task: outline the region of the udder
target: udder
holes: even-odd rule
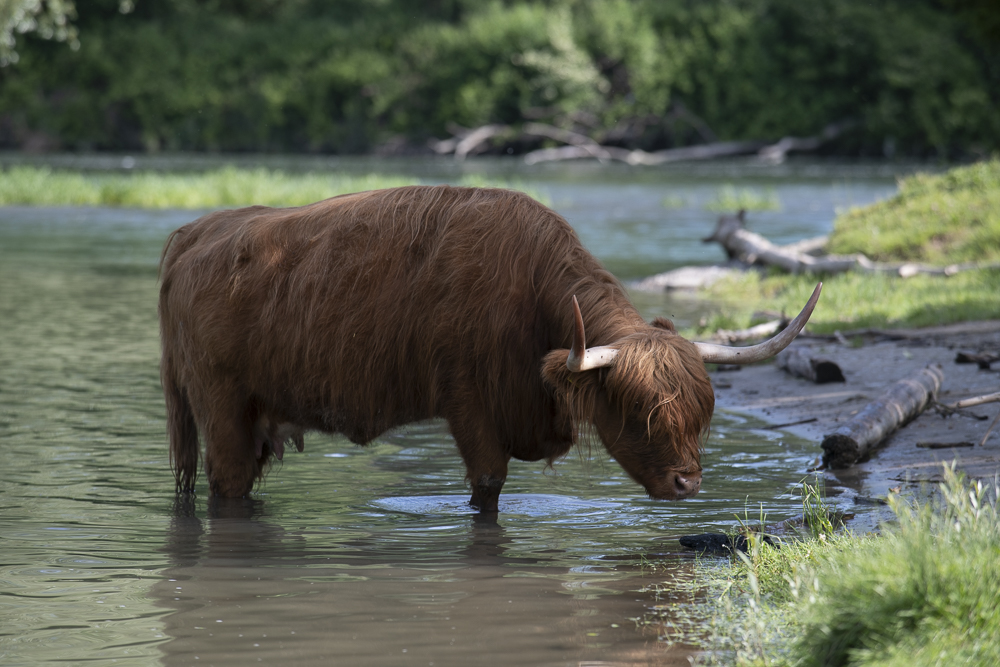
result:
[[[265,444],[278,460],[282,460],[284,455],[286,442],[291,441],[299,452],[304,451],[303,429],[291,423],[280,423],[265,414],[260,416],[254,426],[253,431],[256,458],[259,459],[266,454]]]

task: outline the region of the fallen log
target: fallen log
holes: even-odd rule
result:
[[[464,160],[466,156],[473,152],[480,146],[495,136],[507,132],[510,128],[505,125],[485,125],[470,132],[457,143],[454,150],[454,157],[459,160]]]
[[[849,421],[824,437],[822,444],[824,465],[833,468],[843,468],[852,465],[862,458],[894,432],[921,413],[937,394],[943,380],[943,371],[939,365],[931,365],[894,384],[876,400],[870,403]]]
[[[825,254],[824,249],[830,237],[824,235],[816,237],[804,239],[800,241],[778,247],[787,252],[804,254],[816,257]]]
[[[525,135],[549,138],[567,144],[595,150],[598,151],[602,148],[595,140],[585,135],[544,123],[531,122],[525,124],[522,129]]]
[[[817,384],[821,384],[833,382],[847,382],[837,362],[824,358],[812,357],[805,351],[800,348],[787,348],[775,357],[777,367],[781,368],[793,375],[807,379]]]
[[[739,141],[714,141],[714,135],[704,122],[682,108],[678,108],[673,115],[691,121],[707,143],[649,152],[639,149],[631,150],[615,146],[604,145],[593,137],[545,123],[527,122],[518,129],[507,125],[491,124],[471,129],[449,124],[448,129],[454,137],[442,140],[432,139],[427,144],[438,154],[452,154],[460,160],[479,151],[481,146],[497,135],[516,133],[518,137],[545,137],[568,145],[562,147],[538,149],[525,154],[525,163],[532,164],[543,162],[584,158],[621,161],[631,165],[659,165],[673,162],[710,159],[757,154],[762,161],[775,163],[783,161],[789,151],[812,151],[840,134],[850,123],[830,124],[820,134],[812,137],[785,137],[775,143],[757,140]],[[603,139],[626,140],[631,137],[610,131],[601,133]],[[640,122],[639,136],[646,123]]]
[[[526,164],[535,164],[545,162],[575,159],[595,158],[601,160],[616,160],[628,163],[628,157],[631,152],[626,149],[594,145],[570,145],[554,148],[540,149],[527,153],[524,159]]]
[[[819,135],[808,137],[798,137],[786,136],[774,144],[761,148],[758,152],[758,156],[762,161],[778,164],[782,163],[790,151],[812,151],[817,149],[827,142],[835,138],[846,130],[855,126],[856,122],[852,120],[847,120],[841,122],[828,124]]]
[[[672,162],[702,160],[751,154],[760,149],[764,143],[759,141],[731,141],[729,142],[717,142],[686,147],[668,149],[652,152],[638,150],[632,151],[627,160],[629,164],[638,165],[658,165]]]
[[[800,251],[793,246],[779,246],[760,235],[745,229],[745,211],[741,210],[735,215],[720,216],[715,231],[709,236],[702,239],[704,243],[716,242],[722,245],[728,257],[750,265],[757,264],[777,266],[791,273],[836,273],[854,269],[858,264],[858,256],[835,256],[815,257]]]

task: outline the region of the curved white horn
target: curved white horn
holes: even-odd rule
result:
[[[818,300],[823,283],[819,283],[805,306],[798,316],[792,320],[785,329],[770,339],[757,345],[746,347],[734,347],[697,342],[694,343],[700,351],[703,361],[707,363],[746,364],[763,360],[774,356],[787,347],[804,327],[810,316]]]
[[[618,353],[617,349],[604,346],[587,349],[586,344],[582,314],[575,294],[572,299],[575,321],[575,327],[573,341],[567,361],[567,367],[570,371],[577,372],[609,366]]]

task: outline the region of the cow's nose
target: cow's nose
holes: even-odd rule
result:
[[[676,474],[674,477],[674,484],[677,498],[681,499],[695,496],[700,491],[701,480],[702,476],[700,472],[692,472],[694,473]]]

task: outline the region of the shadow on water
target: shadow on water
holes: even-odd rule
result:
[[[630,622],[652,603],[649,594],[636,592],[651,581],[638,568],[600,565],[556,566],[567,553],[554,544],[545,555],[522,556],[512,546],[515,539],[504,527],[504,515],[450,514],[458,498],[445,497],[389,499],[411,514],[416,507],[433,510],[423,540],[413,528],[405,545],[386,527],[327,547],[317,547],[308,531],[286,530],[269,517],[266,502],[209,500],[206,518],[198,517],[197,500],[188,496],[177,501],[166,539],[167,566],[149,592],[156,605],[170,610],[163,620],[168,641],[160,645],[164,664],[246,664],[250,662],[315,664],[332,660],[351,665],[468,665],[491,659],[506,664],[559,665],[601,660],[632,664],[687,665],[691,647],[665,646]],[[511,501],[536,514],[559,497],[541,495]],[[677,570],[690,568],[688,563],[677,562]]]

